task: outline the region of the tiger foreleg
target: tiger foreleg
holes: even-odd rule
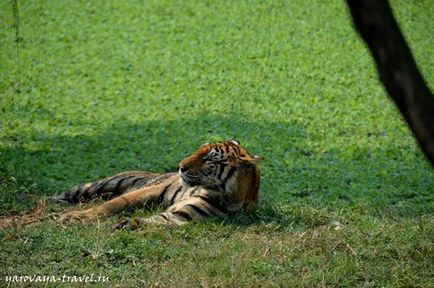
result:
[[[176,204],[168,208],[166,212],[146,218],[137,217],[128,219],[119,223],[115,227],[115,229],[119,229],[134,230],[142,226],[150,225],[171,226],[180,226],[191,221],[199,221],[214,218],[218,218],[226,216],[226,212],[219,209],[214,206],[208,201],[206,201],[198,197],[191,197]]]

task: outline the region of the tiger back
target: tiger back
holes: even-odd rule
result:
[[[256,209],[259,197],[260,173],[258,165],[262,158],[252,155],[236,140],[213,143],[206,143],[202,145],[191,155],[180,162],[178,172],[160,174],[147,172],[133,171],[123,172],[92,183],[82,184],[59,196],[55,197],[56,200],[73,204],[84,202],[94,199],[101,198],[108,201],[100,205],[86,210],[71,211],[63,215],[60,220],[65,221],[76,219],[94,219],[108,216],[143,205],[150,207],[161,206],[166,210],[162,213],[146,218],[138,218],[128,219],[117,224],[116,228],[134,229],[144,224],[180,225],[192,220],[224,217],[240,210],[252,211]]]

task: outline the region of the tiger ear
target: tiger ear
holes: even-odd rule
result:
[[[263,159],[262,157],[256,156],[257,155],[252,156],[248,154],[242,156],[240,156],[239,161],[240,159],[240,164],[245,165],[256,165],[260,163]]]

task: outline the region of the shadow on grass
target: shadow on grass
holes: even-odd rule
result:
[[[141,123],[134,123],[124,120],[118,122],[102,134],[70,136],[45,134],[40,132],[30,135],[15,135],[6,140],[13,144],[11,148],[0,151],[2,160],[0,166],[0,172],[5,179],[8,187],[11,191],[5,191],[2,203],[19,202],[23,194],[52,195],[79,183],[96,180],[121,171],[134,169],[147,171],[160,172],[176,171],[179,163],[182,159],[193,152],[201,144],[205,142],[232,139],[238,140],[253,153],[269,159],[273,159],[273,149],[277,134],[291,135],[291,143],[278,143],[290,151],[297,141],[306,138],[306,131],[296,123],[278,123],[263,121],[254,122],[246,121],[249,117],[233,115],[226,117],[204,115],[196,118],[182,118],[174,120],[145,121]],[[34,148],[29,148],[29,142],[34,143]]]
[[[264,119],[246,120],[253,118],[248,115],[217,116],[205,114],[196,117],[173,120],[144,121],[138,124],[122,119],[102,134],[69,136],[48,134],[39,132],[27,135],[15,135],[5,140],[12,143],[11,147],[1,151],[0,175],[4,180],[0,186],[1,214],[27,209],[42,195],[53,195],[80,183],[96,180],[121,171],[134,169],[157,172],[177,171],[178,162],[191,153],[202,143],[227,139],[236,139],[251,152],[266,158],[262,165],[261,198],[269,203],[297,201],[301,199],[313,199],[317,201],[340,201],[350,205],[363,185],[370,187],[374,194],[361,196],[362,202],[375,202],[381,193],[381,185],[371,180],[382,182],[389,175],[382,175],[379,166],[370,167],[365,160],[370,157],[368,152],[359,151],[356,155],[343,157],[338,148],[327,154],[312,151],[306,140],[319,135],[310,135],[303,126],[294,121],[282,122],[271,122]],[[398,191],[397,195],[388,195],[384,196],[388,202],[397,201],[411,204],[412,199],[421,196],[411,191]],[[432,198],[429,190],[423,199],[418,201],[422,203],[415,213],[429,213],[433,209],[428,205]],[[358,186],[354,185],[346,172],[349,165],[361,167],[355,176]],[[405,173],[398,178],[403,187],[410,187],[417,179],[406,177]],[[408,156],[399,160],[403,166],[413,164],[418,160]],[[428,177],[424,186],[434,188],[434,182]],[[29,148],[28,142],[34,143],[34,148]],[[337,191],[330,194],[331,187]],[[379,154],[388,152],[375,151]]]

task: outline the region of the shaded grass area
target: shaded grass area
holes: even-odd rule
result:
[[[103,133],[94,136],[78,135],[71,137],[46,134],[42,131],[35,134],[36,139],[31,139],[27,134],[14,135],[26,144],[8,149],[3,154],[7,170],[16,171],[17,174],[4,172],[6,182],[4,190],[9,192],[2,195],[7,199],[1,203],[4,211],[20,210],[19,206],[27,206],[29,197],[35,199],[32,195],[50,195],[58,193],[80,182],[91,181],[125,170],[135,169],[160,172],[176,171],[178,162],[194,150],[200,144],[211,140],[228,139],[247,139],[242,142],[254,153],[259,154],[266,159],[262,167],[262,197],[279,201],[289,201],[307,197],[312,201],[339,201],[350,204],[355,203],[369,203],[380,207],[403,208],[403,216],[421,215],[433,212],[432,197],[434,187],[430,169],[418,150],[413,156],[408,154],[400,144],[388,144],[396,146],[379,147],[378,138],[386,136],[360,135],[358,147],[348,147],[342,138],[338,139],[339,144],[327,145],[318,134],[308,132],[306,127],[294,121],[268,122],[264,120],[257,122],[250,122],[247,115],[220,116],[212,115],[204,115],[197,118],[182,118],[171,121],[146,121],[140,124],[131,123],[125,119],[112,126]],[[282,144],[278,139],[281,135],[288,135],[289,144]],[[34,141],[39,148],[27,149],[26,146]],[[190,132],[197,136],[191,137]]]
[[[236,138],[253,153],[263,157],[260,207],[256,214],[169,230],[152,227],[138,232],[110,233],[114,218],[97,224],[59,226],[46,215],[66,209],[52,204],[41,206],[46,216],[41,223],[24,227],[18,222],[0,230],[0,282],[7,275],[87,275],[91,273],[111,277],[111,284],[123,287],[137,285],[182,286],[357,286],[426,287],[433,282],[433,209],[434,175],[400,116],[379,85],[371,59],[351,26],[343,1],[270,1],[145,1],[112,2],[56,1],[18,1],[18,23],[10,2],[0,2],[0,209],[1,221],[33,209],[42,196],[54,195],[76,184],[97,179],[126,169],[137,169],[159,172],[176,171],[178,162],[204,142]],[[393,8],[429,86],[433,87],[433,8],[430,1],[392,1]],[[123,216],[148,214],[143,209]]]

